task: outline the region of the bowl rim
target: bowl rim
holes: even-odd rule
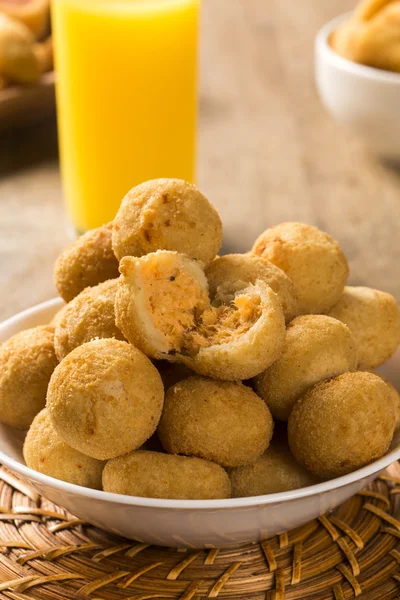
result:
[[[322,26],[318,32],[315,39],[315,48],[316,54],[320,56],[337,68],[353,75],[371,80],[384,82],[388,84],[396,85],[400,85],[400,73],[385,70],[357,63],[343,57],[333,50],[328,41],[331,34],[338,26],[350,18],[354,11],[350,11],[339,15],[329,21]]]
[[[13,471],[32,481],[54,488],[62,492],[108,502],[150,508],[189,510],[209,510],[235,508],[251,508],[257,506],[266,506],[330,492],[346,486],[379,473],[400,458],[400,443],[396,447],[379,459],[361,468],[346,475],[296,490],[252,497],[211,500],[185,500],[159,499],[122,495],[84,487],[62,481],[35,471],[12,458],[0,450],[0,462]],[[43,312],[60,308],[65,304],[59,297],[45,302],[38,304],[15,315],[0,323],[0,336],[7,328],[17,326],[28,318],[39,315]]]

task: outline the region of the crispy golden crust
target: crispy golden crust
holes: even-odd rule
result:
[[[57,360],[54,348],[54,328],[50,326],[40,326],[17,333],[0,347],[0,422],[21,429],[27,429],[36,415],[45,405],[47,387],[51,376],[57,364]]]
[[[271,287],[274,292],[278,295],[286,321],[290,321],[298,314],[297,299],[293,283],[285,273],[265,258],[248,253],[249,254],[231,254],[217,257],[205,267],[205,273],[208,280],[211,298],[220,297],[223,302],[226,293],[249,284],[255,284],[257,280],[263,281]]]
[[[299,303],[299,314],[317,314],[326,313],[339,299],[343,291],[349,272],[347,261],[339,245],[327,234],[314,227],[305,224],[288,222],[275,226],[263,232],[256,241],[251,252],[264,257],[273,263],[287,274],[294,284]]]
[[[48,388],[47,404],[54,427],[65,442],[77,450],[100,460],[106,460],[138,448],[154,433],[161,415],[164,393],[161,379],[156,369],[145,355],[128,343],[112,339],[101,339],[87,343],[75,349],[63,359],[54,372]]]
[[[341,321],[347,325],[352,333],[357,343],[359,359],[359,369],[366,370],[376,367],[386,361],[393,355],[400,343],[400,309],[392,295],[366,287],[346,287],[339,301],[328,314]]]
[[[112,338],[124,340],[124,336],[115,323],[115,313],[114,306],[118,283],[117,278],[102,283],[96,286],[87,288],[77,296],[64,308],[57,319],[58,323],[56,328],[54,342],[57,356],[60,361],[76,347],[97,338]]]
[[[197,458],[178,456],[173,456],[157,452],[145,451],[137,451],[109,461],[106,465],[103,472],[103,487],[105,491],[134,496],[173,499],[221,499],[230,497],[230,482],[227,474],[222,467],[211,462]]]
[[[60,296],[67,302],[71,300],[87,287],[96,285],[107,280],[119,277],[118,262],[113,252],[111,244],[112,222],[101,227],[92,230],[83,235],[67,248],[63,252],[56,261],[54,271],[54,282]]]
[[[249,465],[230,470],[230,476],[232,488],[232,497],[245,497],[263,495],[277,493],[301,488],[313,485],[320,480],[297,463],[292,455],[288,446],[272,442],[264,454],[253,463]]]
[[[390,389],[380,377],[366,372],[358,372],[344,374],[314,387],[296,402],[289,418],[288,433],[290,448],[296,460],[307,469],[321,478],[333,478],[353,471],[381,457],[388,449],[393,436],[396,418],[393,400]]]
[[[163,413],[158,429],[158,435],[165,450],[171,453],[190,455],[213,461],[223,466],[230,467],[249,464],[264,452],[268,446],[273,432],[273,421],[270,413],[264,402],[249,388],[240,383],[219,381],[197,376],[180,382],[167,391]]]
[[[105,463],[85,455],[73,449],[64,442],[55,430],[47,410],[43,409],[35,418],[26,436],[23,448],[24,459],[28,467],[46,475],[77,485],[98,489],[102,488],[102,472]]]
[[[162,249],[183,253],[194,259],[199,259],[205,263],[213,259],[221,246],[222,234],[222,223],[216,210],[194,185],[178,179],[156,179],[141,184],[132,189],[123,200],[114,222],[113,231],[113,248],[116,256],[120,259],[127,255],[140,256]]]
[[[373,373],[378,376],[386,383],[390,390],[392,397],[395,409],[396,420],[395,431],[396,433],[400,428],[400,395],[397,389],[384,377],[378,373]]]
[[[264,399],[276,419],[287,421],[296,399],[314,385],[324,380],[339,375],[344,372],[356,370],[358,364],[357,345],[348,327],[339,321],[331,317],[320,315],[310,315],[295,318],[287,328],[285,346],[282,356],[270,367],[256,378],[255,387],[258,394]]]
[[[192,342],[191,337],[197,343],[196,336],[189,336],[188,355],[180,354],[175,357],[199,374],[215,378],[234,381],[250,379],[263,371],[280,357],[283,350],[285,338],[285,322],[279,298],[265,282],[257,281],[255,285],[250,285],[236,294],[234,301],[235,307],[226,308],[226,317],[217,322],[216,335],[206,336],[206,344],[195,348],[195,352],[190,346]],[[195,333],[202,332],[204,328],[201,321]]]

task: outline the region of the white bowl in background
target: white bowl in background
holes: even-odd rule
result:
[[[329,41],[332,32],[350,17],[350,13],[338,17],[326,24],[317,34],[315,46],[315,72],[317,87],[323,104],[339,123],[343,124],[360,136],[372,150],[382,157],[396,161],[400,161],[400,74],[366,66],[355,63],[342,57],[331,48]]]
[[[379,460],[357,471],[339,478],[298,490],[250,498],[219,500],[165,500],[125,496],[90,489],[67,483],[39,473],[25,466],[22,455],[24,433],[0,424],[0,462],[29,481],[39,493],[82,519],[99,527],[145,543],[178,547],[222,547],[256,541],[293,529],[337,507],[377,477],[381,471],[400,458],[400,436],[398,436],[392,450]],[[62,300],[51,300],[20,313],[0,325],[0,344],[21,330],[49,322],[62,304]],[[400,389],[400,351],[385,367],[382,373]]]

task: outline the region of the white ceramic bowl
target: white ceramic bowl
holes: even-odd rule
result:
[[[369,483],[384,469],[400,457],[400,446],[392,450],[380,460],[348,475],[300,490],[263,496],[240,499],[197,501],[162,500],[123,496],[89,489],[63,482],[38,473],[25,466],[21,455],[24,433],[0,424],[0,462],[27,479],[38,492],[82,519],[99,527],[145,543],[179,547],[221,547],[248,542],[254,542],[297,527],[336,507]],[[58,300],[52,300],[32,308],[19,314],[0,325],[0,343],[21,330],[49,322],[62,303]],[[385,366],[384,375],[400,387],[400,353]]]
[[[339,122],[343,124],[360,136],[372,150],[382,157],[397,161],[400,161],[400,74],[386,71],[358,64],[341,57],[330,47],[329,40],[331,34],[338,26],[349,18],[351,14],[345,14],[331,21],[320,30],[316,38],[315,57],[316,81],[320,96],[325,107],[335,118]]]

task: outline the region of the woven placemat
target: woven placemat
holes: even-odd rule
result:
[[[230,549],[216,549],[201,551],[168,549],[137,543],[110,535],[81,521],[37,494],[31,487],[4,468],[0,468],[0,597],[22,600],[33,598],[43,600],[79,599],[84,600],[138,600],[157,599],[198,600],[206,598],[261,600],[342,600],[357,597],[367,600],[400,599],[400,467],[396,463],[369,487],[331,513],[290,532],[261,542]]]

